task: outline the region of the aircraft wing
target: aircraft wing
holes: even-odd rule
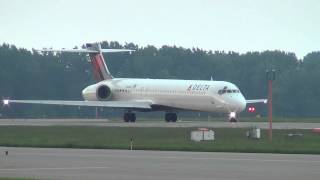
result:
[[[253,103],[265,103],[265,104],[269,101],[266,99],[253,99],[251,100],[246,100],[247,105],[248,104]]]
[[[151,109],[151,104],[153,103],[146,101],[74,101],[54,100],[3,100],[3,104],[7,105],[11,103],[15,103],[34,104],[38,104],[57,105],[78,106],[84,106],[103,107],[124,108],[132,108],[147,109]]]

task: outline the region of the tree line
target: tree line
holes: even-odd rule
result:
[[[172,46],[163,46],[159,48],[152,46],[141,47],[132,43],[121,44],[117,42],[109,42],[101,42],[102,48],[125,48],[137,50],[133,54],[126,53],[108,54],[104,55],[110,70],[114,77],[133,78],[183,79],[202,80],[220,80],[229,81],[236,84],[247,99],[263,98],[267,97],[267,88],[266,69],[276,69],[276,78],[273,89],[274,99],[274,115],[284,117],[315,117],[320,116],[320,85],[319,81],[320,73],[320,52],[311,52],[301,59],[297,58],[294,53],[279,51],[248,52],[243,54],[229,51],[209,51],[197,48],[187,48]],[[47,53],[43,54],[33,50],[19,49],[13,45],[3,44],[0,47],[0,94],[1,98],[30,99],[82,100],[81,90],[87,86],[94,83],[91,65],[85,55],[64,53],[60,54]],[[27,105],[10,105],[14,107],[0,107],[0,117],[91,117],[94,113],[94,108],[82,107],[74,107]],[[258,113],[262,115],[266,115],[267,110],[265,105],[257,105]]]

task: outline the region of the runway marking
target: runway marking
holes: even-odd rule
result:
[[[114,157],[121,158],[139,158],[160,159],[180,159],[201,160],[213,160],[242,161],[251,161],[270,162],[282,162],[303,163],[320,163],[320,160],[300,160],[280,159],[272,159],[252,158],[230,158],[210,157],[198,157],[178,156],[169,156],[141,155],[118,155],[98,154],[90,154],[92,155],[84,154],[74,153],[72,154],[61,154],[58,156],[67,156],[94,157],[101,157],[101,158],[105,157],[109,157],[116,158]],[[35,155],[40,156],[38,155],[47,156],[57,156],[57,154],[51,153],[16,153],[14,154],[21,155]]]
[[[52,167],[50,168],[11,168],[5,169],[7,168],[0,169],[0,171],[21,171],[38,170],[75,170],[92,169],[107,169],[111,167],[63,167],[65,168],[61,167]]]

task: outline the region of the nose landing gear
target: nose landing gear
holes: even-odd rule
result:
[[[236,112],[230,112],[229,117],[229,122],[234,123],[238,122],[237,118],[236,117]]]

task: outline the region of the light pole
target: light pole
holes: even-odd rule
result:
[[[276,76],[275,71],[273,68],[272,70],[268,70],[266,71],[266,75],[268,82],[268,111],[269,127],[269,140],[272,141],[272,82],[275,80]]]

